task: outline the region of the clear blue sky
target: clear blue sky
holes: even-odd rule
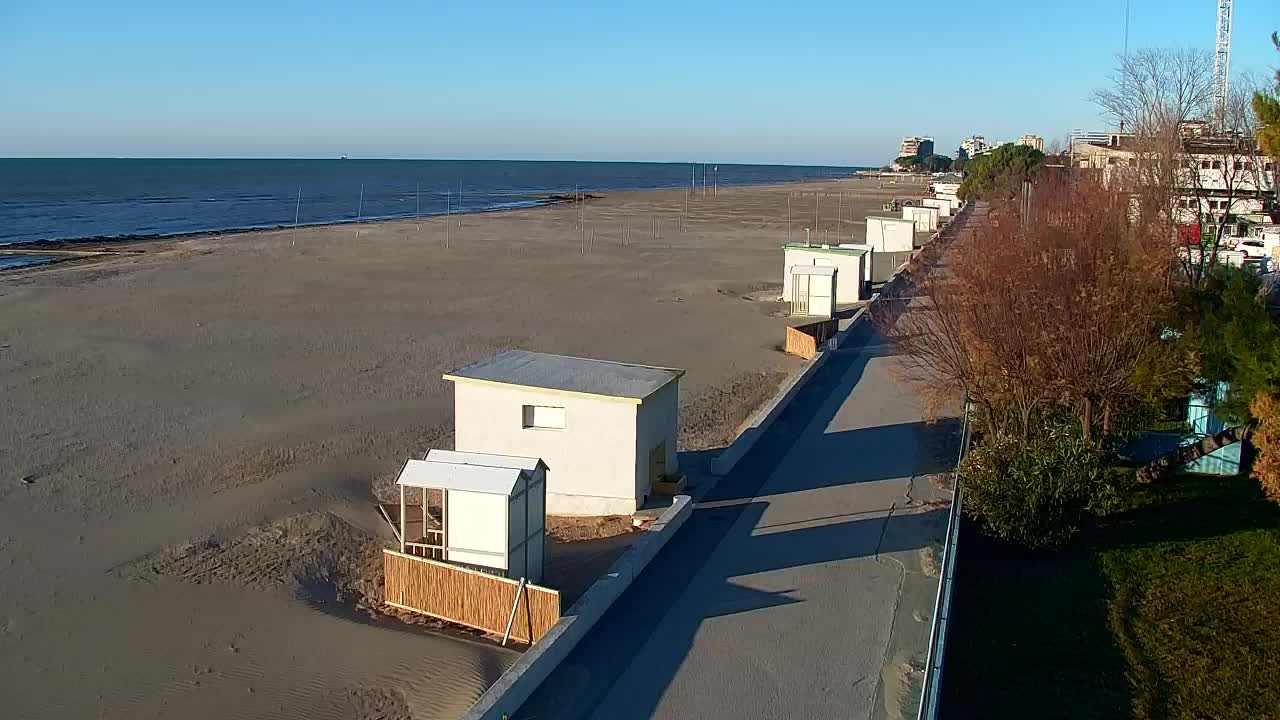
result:
[[[1021,0],[880,2],[812,0],[806,3],[637,0],[496,0],[391,2],[255,1],[0,0],[0,156],[504,158],[875,164],[890,160],[902,134],[932,134],[948,154],[971,132],[1006,140],[1027,132],[1060,139],[1073,127],[1102,128],[1096,111],[1084,98],[1105,81],[1123,42],[1124,0],[1080,0],[1069,5]],[[1132,0],[1130,47],[1213,46],[1214,0]],[[1268,35],[1280,27],[1280,1],[1236,0],[1232,70],[1269,73],[1280,61]]]

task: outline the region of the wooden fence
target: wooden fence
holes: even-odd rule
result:
[[[787,327],[786,332],[785,352],[789,354],[797,355],[807,360],[814,357],[821,346],[838,331],[838,320],[831,319],[794,327]]]
[[[421,613],[495,634],[505,633],[520,582],[455,565],[384,549],[384,602],[393,607]],[[558,591],[526,583],[511,629],[511,638],[531,644],[541,638],[560,618],[560,596]]]

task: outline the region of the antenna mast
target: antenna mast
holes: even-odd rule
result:
[[[1220,130],[1225,126],[1229,89],[1229,68],[1232,25],[1232,0],[1217,0],[1216,38],[1213,83],[1213,98],[1215,119]]]

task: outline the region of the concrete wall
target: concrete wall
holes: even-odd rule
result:
[[[678,380],[668,384],[649,397],[638,407],[636,424],[635,469],[635,496],[642,499],[651,491],[648,465],[649,451],[661,442],[666,442],[666,473],[670,475],[678,472],[677,431],[679,420]]]
[[[783,302],[790,302],[792,290],[792,267],[798,265],[827,265],[836,267],[840,278],[858,278],[864,274],[861,256],[848,254],[825,252],[818,248],[807,250],[803,248],[784,248],[783,285]],[[860,282],[837,282],[836,302],[844,304],[861,301]]]
[[[553,514],[630,514],[637,509],[636,405],[629,402],[498,385],[455,381],[455,448],[461,451],[482,452],[542,458],[551,469],[547,472],[547,512]],[[523,405],[565,407],[565,429],[523,428]]]

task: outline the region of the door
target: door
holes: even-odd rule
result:
[[[793,315],[809,315],[809,293],[810,275],[805,275],[797,274],[793,276],[791,305],[793,306],[791,311]]]
[[[662,482],[666,476],[666,449],[664,440],[651,450],[649,456],[649,463],[650,487],[659,482]]]

